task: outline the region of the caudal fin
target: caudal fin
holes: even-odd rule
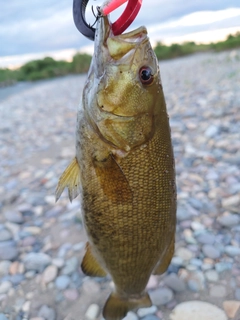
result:
[[[145,296],[144,296],[139,299],[129,299],[129,300],[121,298],[120,296],[115,293],[112,293],[109,297],[105,304],[103,311],[103,317],[107,320],[121,320],[127,315],[128,311],[139,308],[147,307],[151,307],[152,303],[148,294],[146,292]]]

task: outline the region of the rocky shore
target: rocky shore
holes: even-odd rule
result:
[[[202,54],[160,63],[161,75],[170,118],[176,162],[178,197],[178,221],[176,233],[176,252],[167,273],[161,276],[151,276],[148,287],[154,306],[129,313],[125,320],[177,320],[194,319],[215,320],[240,319],[240,89],[240,50],[216,54]],[[76,111],[86,76],[70,76],[53,80],[43,81],[36,85],[5,95],[0,87],[0,93],[5,97],[0,100],[0,273],[0,320],[102,320],[101,309],[113,285],[109,278],[103,279],[85,277],[79,268],[84,249],[86,237],[82,226],[79,199],[69,203],[66,192],[55,205],[54,191],[59,177],[74,155]]]

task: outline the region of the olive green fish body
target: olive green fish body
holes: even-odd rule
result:
[[[70,200],[80,193],[83,217],[89,240],[81,267],[86,274],[94,276],[104,276],[110,274],[115,285],[115,290],[110,296],[103,311],[106,320],[121,320],[130,309],[151,306],[151,302],[145,290],[150,274],[161,274],[167,269],[174,251],[174,239],[176,220],[176,196],[174,162],[169,123],[161,82],[157,60],[150,45],[145,27],[140,28],[127,34],[116,37],[112,35],[110,25],[107,18],[102,18],[98,23],[95,44],[95,52],[83,94],[83,101],[78,113],[76,140],[76,157],[60,178],[56,194],[58,199],[64,187],[68,187]]]

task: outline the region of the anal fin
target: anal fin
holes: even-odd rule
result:
[[[160,262],[157,267],[154,271],[153,274],[156,275],[160,275],[164,273],[167,269],[171,261],[174,254],[175,244],[175,238],[174,236],[169,247],[162,258],[161,258]]]
[[[55,193],[56,197],[56,202],[59,199],[64,189],[67,187],[70,201],[71,201],[79,195],[80,191],[80,168],[76,158],[76,156],[65,170],[61,176],[58,183]]]
[[[106,320],[122,320],[127,314],[130,310],[132,310],[140,308],[151,307],[152,305],[151,299],[147,293],[142,297],[138,299],[124,299],[120,297],[117,293],[112,293],[107,300],[103,310],[103,315],[105,319]]]
[[[103,268],[100,265],[96,259],[93,255],[91,251],[91,248],[88,242],[87,241],[86,248],[86,252],[83,258],[82,265],[81,263],[81,268],[84,273],[85,274],[89,276],[96,277],[105,277],[107,274]]]

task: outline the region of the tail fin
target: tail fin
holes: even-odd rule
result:
[[[129,300],[121,298],[120,296],[115,293],[112,293],[109,297],[105,304],[103,311],[103,317],[107,320],[121,320],[127,315],[128,311],[139,308],[147,307],[151,307],[152,303],[148,294],[146,292],[145,296],[144,296],[139,299],[129,299]]]

